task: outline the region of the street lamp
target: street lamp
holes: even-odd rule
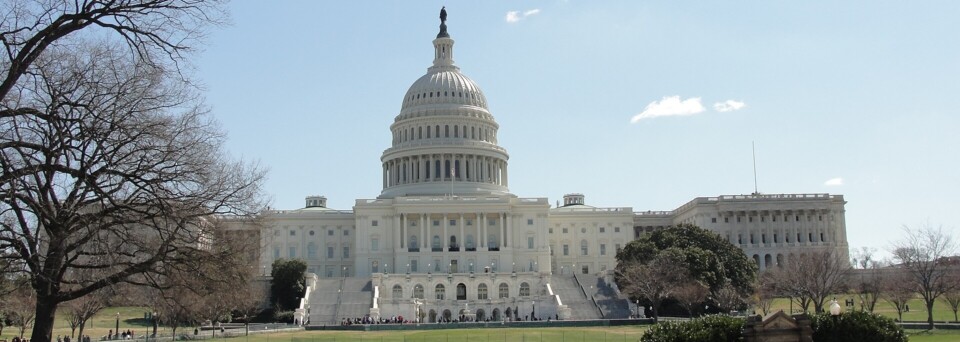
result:
[[[532,309],[531,316],[531,320],[535,320],[535,300],[533,300],[532,303]]]
[[[831,301],[830,310],[830,314],[834,316],[840,315],[841,311],[841,307],[835,298]]]
[[[116,320],[115,335],[119,335],[119,325],[120,313],[118,312],[116,316]]]

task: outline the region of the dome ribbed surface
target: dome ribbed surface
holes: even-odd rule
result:
[[[432,70],[413,83],[407,92],[402,105],[402,109],[420,105],[446,104],[471,105],[487,109],[485,97],[477,84],[471,79],[452,68],[445,68],[440,70]]]

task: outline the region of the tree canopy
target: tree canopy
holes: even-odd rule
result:
[[[618,266],[637,263],[647,264],[666,251],[681,253],[683,265],[691,277],[707,285],[714,294],[728,283],[743,295],[751,294],[758,267],[738,248],[717,234],[691,224],[680,224],[646,234],[628,244],[617,254]]]
[[[294,310],[298,305],[298,299],[303,297],[306,289],[305,277],[305,273],[307,266],[304,261],[296,259],[287,260],[282,258],[274,261],[272,265],[271,278],[271,302],[282,310]]]

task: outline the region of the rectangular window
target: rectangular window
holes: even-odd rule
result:
[[[615,227],[614,232],[616,233],[620,233],[620,227]]]
[[[410,271],[415,273],[418,272],[418,260],[411,260],[409,266],[410,264]]]
[[[599,227],[599,232],[601,233],[605,233],[605,227]]]
[[[751,216],[752,217],[748,217],[748,222],[752,222],[753,217]]]
[[[449,226],[456,226],[457,224],[455,219],[451,219],[450,221],[449,219]]]
[[[534,220],[532,219],[527,219],[527,223],[528,225],[532,225],[534,224]]]
[[[296,258],[296,247],[289,247],[289,258]]]
[[[496,224],[496,220],[492,219],[488,220],[488,225],[490,226],[494,226]]]
[[[276,259],[280,258],[280,247],[275,247],[274,250],[274,258]]]
[[[328,230],[328,236],[332,236],[334,235],[334,231],[332,230]]]
[[[350,248],[346,246],[344,246],[343,249],[343,254],[342,258],[345,259],[349,258],[350,251],[349,253]]]
[[[472,220],[468,220],[470,219],[466,220],[466,225],[468,226],[472,226]]]
[[[761,243],[766,243],[765,234],[762,234],[761,237]]]
[[[568,234],[568,228],[563,228],[562,231],[562,233],[566,234],[567,232]]]
[[[327,258],[330,259],[334,258],[334,247],[332,246],[328,246],[327,249]]]
[[[728,217],[724,217],[724,221],[725,223],[729,223],[729,219]]]
[[[548,231],[548,233],[553,234],[553,228],[549,228]]]
[[[711,218],[711,223],[716,223],[717,221],[716,217],[712,217],[714,218]]]
[[[343,235],[345,236],[349,236],[349,232],[350,232],[349,230],[345,229]]]
[[[289,233],[290,236],[295,236],[296,234],[297,233],[293,230],[290,230]]]
[[[528,243],[528,249],[534,249],[534,237],[530,236],[529,236],[527,241]]]
[[[774,233],[773,238],[774,239],[774,243],[779,243],[778,236],[778,234]]]
[[[371,262],[372,270],[371,268],[372,273],[379,273],[379,264],[378,260],[375,260]]]
[[[374,251],[378,251],[379,249],[379,239],[377,238],[371,238],[371,250]]]
[[[741,217],[737,216],[736,218],[736,222],[739,223],[741,222]]]
[[[622,249],[621,245],[619,244],[617,244],[615,245],[616,253],[619,254]]]
[[[605,256],[606,254],[606,249],[605,244],[600,244],[600,254],[601,256]]]
[[[372,220],[371,225],[372,226],[378,226],[378,220]]]
[[[568,256],[569,254],[569,245],[565,244],[563,246],[563,254],[564,256]]]
[[[441,221],[437,220],[433,220],[432,223],[433,221],[433,226],[439,226],[439,222]]]

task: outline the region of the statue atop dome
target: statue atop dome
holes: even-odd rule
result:
[[[445,10],[445,6],[443,6],[440,12],[440,18],[441,22],[440,27],[440,31],[437,36],[437,38],[448,38],[450,37],[447,31],[447,28],[445,22],[447,17],[447,13]]]

